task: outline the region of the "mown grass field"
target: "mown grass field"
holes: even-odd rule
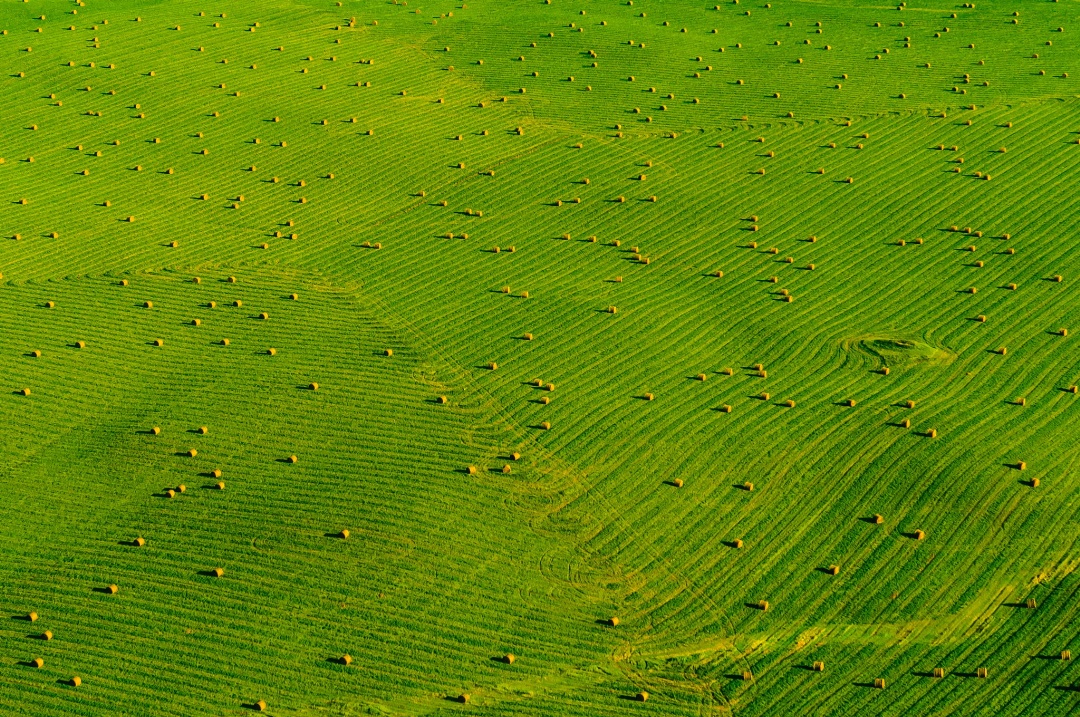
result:
[[[1080,642],[1080,393],[1080,244],[1080,1],[876,4],[830,0],[621,1],[147,0],[5,0],[0,6],[0,582],[0,712],[6,715],[231,715],[264,708],[275,715],[1023,715],[1070,714],[1078,709]]]

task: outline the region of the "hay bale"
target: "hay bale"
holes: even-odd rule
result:
[[[219,481],[215,484],[214,488],[217,490],[224,490],[225,488],[225,482],[223,481]]]
[[[76,675],[71,678],[69,682],[70,686],[77,687],[81,686],[82,682],[82,678]]]
[[[218,468],[215,468],[210,472],[210,476],[214,478],[220,478],[222,475],[222,470]]]
[[[540,424],[541,431],[542,430],[550,430],[551,426],[550,422],[546,421],[545,421]]]
[[[487,364],[487,368],[492,371],[497,370],[498,366],[497,362],[492,361]]]
[[[146,540],[140,536],[135,538],[132,542],[133,547],[141,547],[145,546]]]
[[[266,711],[267,707],[267,703],[263,700],[259,699],[261,700],[256,701],[252,706],[255,711]]]
[[[856,404],[856,400],[852,398],[850,398],[846,400],[846,405],[849,407],[854,407]]]
[[[503,662],[506,664],[513,664],[516,660],[516,656],[512,653],[507,653],[503,658]]]
[[[654,394],[650,392],[648,392],[643,395],[644,400],[649,401],[655,400],[654,399]]]
[[[316,391],[319,389],[319,385],[317,382],[313,382],[309,384],[308,389],[312,391]]]
[[[921,529],[917,529],[912,533],[913,538],[918,541],[925,539],[925,533]]]
[[[37,613],[32,611],[33,612],[28,613],[26,617],[27,620],[31,622],[35,622],[39,619],[37,618],[39,617]]]
[[[515,451],[510,454],[510,459],[514,461],[519,461],[521,457],[520,453]]]
[[[936,667],[932,669],[932,674],[934,678],[940,679],[944,677],[944,668]]]
[[[707,375],[704,373],[700,373],[696,375],[696,380],[700,381],[704,381],[707,380]]]
[[[523,335],[523,339],[527,341],[531,341],[534,337],[532,333],[528,333],[528,332]]]
[[[1022,470],[1020,471],[1026,470],[1026,462],[1021,460],[1016,463],[1016,466],[1017,470]]]
[[[39,636],[41,640],[49,641],[53,639],[53,634],[50,630],[46,630]]]
[[[976,676],[981,679],[986,679],[988,676],[988,669],[985,667],[979,667],[976,671]]]
[[[1037,602],[1035,598],[1027,598],[1025,604],[1027,609],[1035,609],[1037,606]]]
[[[187,451],[186,455],[193,458],[197,456],[198,452],[196,448],[192,448]]]
[[[742,549],[744,546],[744,541],[741,539],[735,539],[730,545],[735,549]]]
[[[649,697],[649,693],[645,691],[641,691],[635,695],[635,700],[641,702],[647,701]]]
[[[769,607],[769,602],[765,600],[760,600],[757,604],[758,609],[762,611],[768,611]]]
[[[221,345],[226,346],[230,345],[230,339],[226,338],[222,338],[220,342]]]
[[[467,467],[467,473],[470,475],[476,475],[477,473],[477,467],[471,465]]]
[[[338,537],[343,540],[348,539],[350,535],[350,531],[347,529],[343,529],[338,533]]]
[[[163,339],[158,338],[153,341],[153,345],[157,347],[161,347],[164,343]]]
[[[21,393],[23,396],[27,396],[31,395],[31,389],[29,388],[23,388],[22,390],[21,388]]]
[[[470,699],[470,695],[467,693],[463,693],[457,697],[457,701],[463,704],[469,703]]]
[[[767,401],[770,400],[770,394],[767,392],[761,392],[763,393],[759,394],[759,399],[763,401]]]
[[[840,570],[839,566],[834,564],[829,566],[826,571],[829,575],[834,576],[838,575]]]
[[[789,399],[785,401],[785,406],[789,408],[794,408],[796,404],[794,400],[790,399]]]
[[[206,426],[200,426],[197,430],[197,432],[201,435],[206,435],[208,432],[208,427]]]
[[[872,522],[877,525],[883,524],[884,520],[883,516],[880,514],[875,514],[872,518]]]
[[[674,487],[681,488],[684,486],[684,482],[682,478],[677,478],[673,480],[673,482]]]
[[[220,567],[214,567],[210,572],[213,577],[221,578],[224,574],[224,569]]]
[[[44,667],[44,660],[39,657],[35,657],[29,662],[35,669],[40,669]]]
[[[388,357],[394,356],[393,355],[393,349],[388,348],[384,350],[384,355]]]
[[[296,455],[290,455],[286,460],[289,464],[294,464],[298,462],[298,459]]]
[[[445,405],[448,401],[447,397],[443,395],[437,397],[436,401],[440,404]]]
[[[873,682],[874,687],[878,689],[884,689],[886,685],[884,678],[875,678]]]
[[[346,666],[351,665],[354,659],[347,653],[338,658],[339,663]]]
[[[118,586],[115,584],[110,584],[105,588],[105,592],[110,595],[115,595],[118,591]]]
[[[607,624],[612,627],[617,627],[620,623],[620,619],[616,616],[612,616],[607,620]]]
[[[165,491],[165,495],[170,499],[174,498],[176,494],[175,490],[171,489],[169,489]]]
[[[512,469],[510,465],[505,463],[501,470],[502,474],[507,474],[511,473]]]
[[[824,661],[815,661],[812,665],[812,670],[816,672],[824,672]]]
[[[186,486],[183,484],[181,484],[177,486],[175,490],[179,493],[185,493],[186,491]]]
[[[728,404],[723,404],[725,405],[721,406],[720,411],[726,413],[731,413],[732,411],[732,407]]]
[[[748,481],[743,483],[743,489],[748,492],[752,492],[754,489],[754,483]]]
[[[1063,661],[1067,661],[1071,660],[1071,650],[1063,650],[1060,655],[1060,659]]]
[[[43,353],[39,350],[35,350],[31,351],[31,356],[35,358],[40,358],[42,354]]]

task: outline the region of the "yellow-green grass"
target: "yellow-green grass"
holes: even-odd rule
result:
[[[1079,166],[1077,3],[1013,4],[980,0],[977,9],[809,3],[604,2],[387,4],[380,2],[110,2],[99,7],[33,0],[0,9],[3,115],[0,125],[0,356],[5,357],[0,563],[7,616],[40,615],[0,627],[0,711],[15,714],[229,714],[265,699],[269,712],[423,715],[465,708],[487,714],[1056,714],[1072,709],[1076,669],[1055,657],[1074,640],[1077,426],[1080,349],[1058,329],[1078,325],[1073,219]]]

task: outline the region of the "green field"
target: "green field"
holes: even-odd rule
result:
[[[0,663],[0,715],[181,715],[408,716],[461,714],[578,716],[1065,715],[1080,710],[1080,345],[1080,0],[911,1],[902,7],[849,0],[509,0],[213,0],[0,0]]]

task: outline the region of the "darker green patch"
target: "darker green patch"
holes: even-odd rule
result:
[[[866,338],[858,341],[857,346],[863,351],[878,358],[886,366],[897,367],[921,364],[947,364],[955,359],[956,354],[948,349],[937,347],[921,341],[915,340],[876,338]]]

